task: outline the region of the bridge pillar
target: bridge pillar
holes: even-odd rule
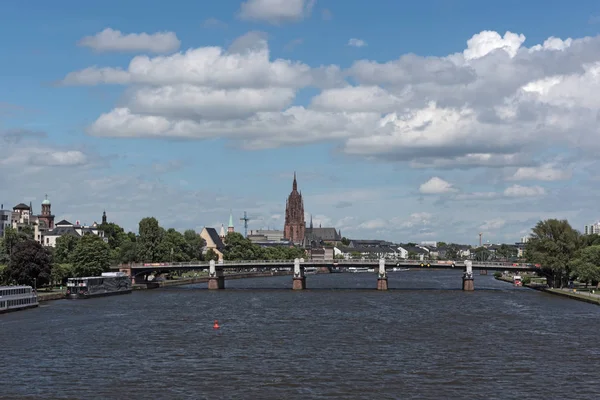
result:
[[[377,282],[377,290],[388,290],[388,279],[385,266],[385,259],[381,258],[379,261],[378,281]]]
[[[215,261],[210,259],[209,267],[208,289],[213,290],[220,289],[224,289],[224,279],[223,271],[222,267],[217,270]]]
[[[306,289],[306,278],[304,272],[304,267],[301,266],[299,257],[294,260],[294,266],[293,285],[292,289],[295,290],[302,290]]]
[[[472,263],[470,260],[466,260],[468,261],[465,261],[465,271],[462,278],[462,290],[465,291],[473,291],[474,289],[474,283],[472,267]]]

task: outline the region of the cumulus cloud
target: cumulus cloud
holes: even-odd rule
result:
[[[277,25],[282,23],[299,21],[310,15],[316,0],[247,0],[241,4],[240,10],[238,14],[239,18],[246,20],[262,21]]]
[[[180,45],[180,41],[174,32],[159,32],[151,34],[145,33],[136,33],[124,34],[120,31],[107,28],[93,36],[87,36],[81,39],[78,43],[79,46],[88,47],[101,52],[115,51],[120,52],[141,52],[146,51],[154,53],[169,53],[177,50]]]
[[[446,181],[438,177],[433,177],[424,183],[419,186],[419,192],[425,194],[439,194],[455,192],[458,190],[452,186],[453,185]]]
[[[517,181],[524,180],[553,181],[567,180],[572,177],[572,170],[557,167],[553,164],[548,163],[534,167],[520,167],[515,171],[513,175],[509,176],[506,180],[513,180]]]
[[[569,179],[569,173],[537,161],[549,159],[548,142],[566,152],[588,157],[600,150],[598,119],[600,103],[596,94],[600,87],[600,37],[562,38],[552,37],[526,48],[524,35],[511,32],[501,33],[486,31],[474,34],[460,51],[444,56],[422,56],[406,54],[389,61],[358,60],[346,69],[334,65],[313,67],[298,61],[271,57],[266,35],[254,30],[235,40],[227,49],[219,47],[200,47],[166,56],[151,57],[143,55],[133,57],[127,67],[93,66],[67,74],[61,82],[66,85],[114,84],[128,86],[125,95],[119,106],[102,114],[88,129],[91,134],[110,137],[150,137],[195,139],[228,138],[247,148],[260,148],[328,141],[339,143],[339,149],[349,155],[405,163],[414,168],[513,168],[503,176],[510,180],[550,180]],[[307,15],[313,3],[305,1],[251,0],[242,4],[243,15],[270,21],[294,20]],[[305,107],[297,104],[296,95],[301,88],[320,88]]]
[[[348,42],[348,46],[357,47],[363,47],[367,45],[366,41],[359,39],[355,38],[351,38]]]
[[[540,186],[529,186],[513,185],[504,190],[504,195],[508,197],[536,197],[543,196],[547,193],[544,188]]]

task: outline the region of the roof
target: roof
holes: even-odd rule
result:
[[[231,228],[233,228],[234,227],[233,222],[233,217],[231,212],[229,218],[229,223],[228,227]]]
[[[30,207],[27,205],[23,203],[20,203],[14,207],[13,206],[13,210],[30,210]]]
[[[72,226],[73,224],[66,220],[61,220],[61,221],[55,224],[55,226]]]
[[[70,235],[78,237],[82,236],[86,234],[94,234],[95,231],[101,232],[96,229],[87,227],[78,227],[76,228],[72,226],[56,226],[55,228],[47,232],[45,236],[59,236]]]
[[[48,196],[46,194],[45,198],[46,199],[42,201],[42,205],[49,205],[52,203],[48,200]]]
[[[224,248],[225,247],[215,228],[211,228],[205,227],[206,230],[211,239],[215,244],[219,250]]]
[[[314,239],[318,238],[324,241],[338,241],[342,239],[335,228],[309,228],[305,230],[305,235],[307,239]]]

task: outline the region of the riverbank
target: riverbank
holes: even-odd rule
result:
[[[522,286],[529,288],[551,294],[570,298],[576,300],[586,302],[591,304],[600,305],[600,295],[598,294],[587,292],[577,292],[577,289],[559,288],[549,288],[545,285],[533,284],[525,284]],[[513,282],[512,278],[503,276],[499,277],[496,277],[496,279],[512,284]]]

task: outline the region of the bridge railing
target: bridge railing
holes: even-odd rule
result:
[[[204,268],[209,266],[209,262],[205,261],[190,261],[188,262],[182,262],[140,263],[124,264],[114,267],[136,267],[134,268],[146,267],[150,268],[155,267],[202,267]],[[240,266],[259,265],[263,266],[274,265],[285,265],[293,266],[294,260],[285,259],[287,260],[226,260],[216,263],[216,265]],[[346,259],[334,259],[312,260],[309,259],[302,262],[303,265],[317,265],[321,264],[344,265],[349,265],[358,264],[363,265],[367,264],[378,265],[379,259],[372,260]],[[426,260],[422,261],[418,260],[390,259],[385,259],[386,264],[409,264],[413,265],[428,264],[431,266],[452,264],[461,266],[464,265],[464,260],[451,261],[437,260]],[[530,268],[535,265],[524,263],[496,262],[482,262],[474,261],[473,264],[477,266],[486,265],[492,266],[521,267]],[[538,264],[534,267],[540,267]]]

